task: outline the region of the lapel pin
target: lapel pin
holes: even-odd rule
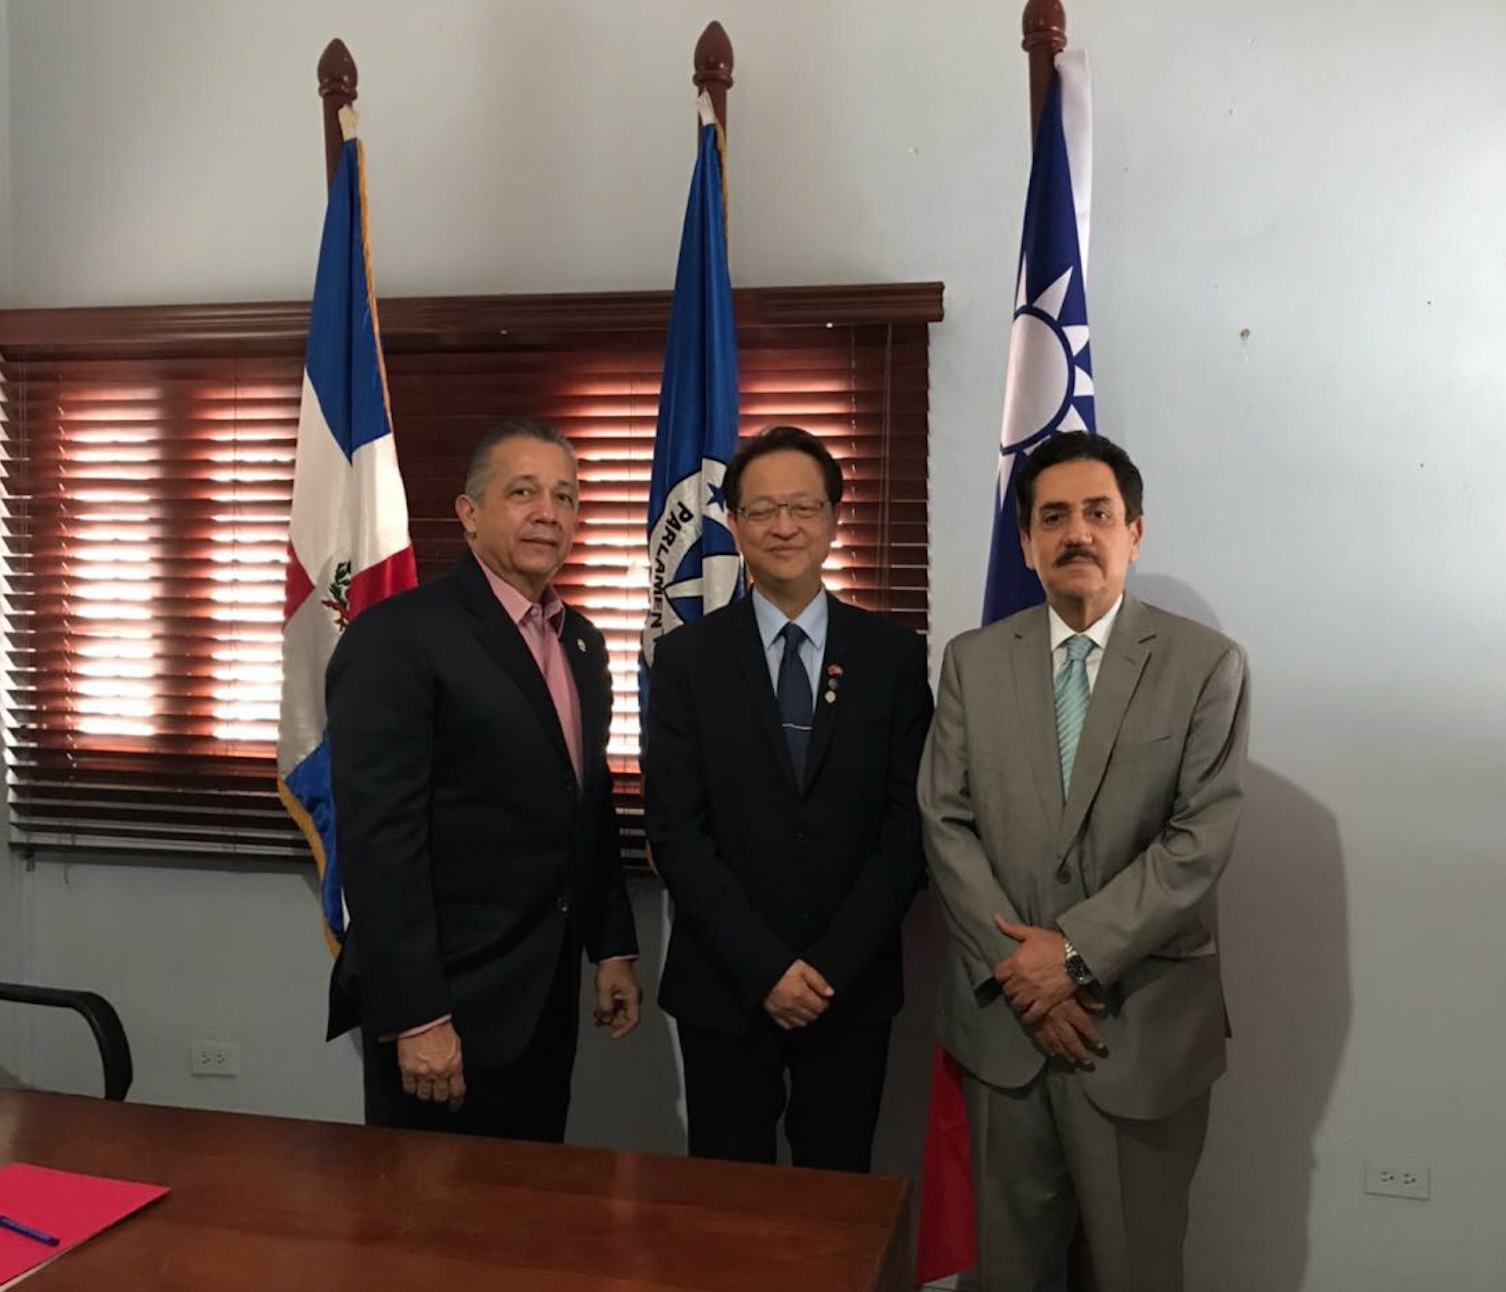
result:
[[[841,666],[837,664],[830,664],[827,669],[828,678],[837,679],[843,677],[843,670]]]
[[[824,695],[825,702],[829,704],[834,703],[836,698],[836,694],[834,690],[827,690]]]
[[[584,653],[586,649],[583,639],[577,638],[576,643],[577,648],[580,652]]]

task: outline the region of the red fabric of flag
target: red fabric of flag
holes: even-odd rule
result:
[[[916,1285],[922,1285],[974,1267],[977,1251],[971,1156],[961,1066],[939,1043],[934,1050],[932,1081],[920,1186],[920,1209],[915,1272]]]

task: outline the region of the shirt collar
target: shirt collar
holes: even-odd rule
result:
[[[478,557],[477,562],[494,594],[515,625],[520,627],[525,616],[537,604],[542,611],[545,621],[556,636],[561,635],[563,631],[566,606],[552,586],[546,588],[538,603],[534,603],[524,594],[495,573]]]
[[[1101,653],[1105,649],[1124,598],[1123,592],[1105,614],[1081,633],[1090,638]],[[1050,629],[1050,645],[1053,653],[1070,637],[1077,635],[1077,631],[1065,623],[1053,608],[1048,607],[1048,617]]]
[[[794,622],[803,630],[819,657],[824,654],[829,616],[827,597],[823,586],[809,604],[791,621],[755,588],[751,595],[754,613],[763,646],[766,652],[771,649],[787,622]]]

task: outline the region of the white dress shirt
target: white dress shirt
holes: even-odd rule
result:
[[[1105,648],[1123,601],[1122,593],[1109,610],[1080,634],[1089,637],[1096,645],[1096,649],[1089,653],[1085,661],[1085,666],[1090,694],[1094,688]],[[1055,610],[1048,606],[1051,652],[1051,676],[1053,680],[1066,661],[1065,643],[1069,638],[1079,634],[1062,620]]]

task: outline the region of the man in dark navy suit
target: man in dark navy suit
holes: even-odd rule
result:
[[[772,1163],[781,1114],[794,1164],[866,1172],[881,1099],[891,1022],[903,999],[900,926],[924,869],[914,783],[932,709],[924,641],[915,633],[839,600],[823,588],[823,566],[834,539],[843,487],[840,467],[816,437],[788,426],[772,428],[743,445],[726,471],[724,488],[733,531],[754,587],[751,595],[672,632],[659,642],[653,666],[644,755],[647,830],[654,860],[674,900],[674,919],[659,1001],[676,1020],[684,1065],[692,1155]]]
[[[362,1027],[367,1123],[550,1141],[563,1139],[576,1041],[582,951],[596,963],[597,1020],[624,1036],[638,1021],[634,927],[623,882],[606,747],[611,699],[604,639],[591,623],[563,603],[549,584],[571,551],[579,500],[575,458],[568,441],[544,423],[515,419],[488,433],[474,451],[456,510],[471,549],[447,575],[374,605],[349,624],[327,673],[328,717],[338,848],[351,924],[331,982],[330,1035]]]

